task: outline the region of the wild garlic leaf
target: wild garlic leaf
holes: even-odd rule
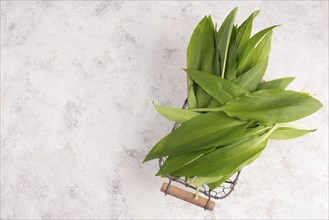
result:
[[[214,151],[206,155],[199,158],[185,166],[173,172],[173,175],[180,176],[190,176],[207,177],[226,176],[230,174],[238,169],[241,169],[244,165],[248,164],[248,161],[262,151],[265,147],[267,143],[269,135],[273,131],[271,131],[261,136],[257,136],[246,140],[236,142],[227,146],[218,148]]]
[[[244,48],[250,37],[252,30],[252,25],[254,18],[258,15],[260,11],[258,10],[256,11],[255,11],[249,16],[247,20],[246,20],[238,27],[237,34],[237,35],[238,55],[240,56],[242,51]]]
[[[197,70],[203,69],[205,71],[212,72],[213,68],[213,60],[215,48],[214,30],[214,26],[210,16],[209,17],[205,16],[196,27],[191,37],[187,50],[187,68]]]
[[[217,100],[220,104],[224,104],[235,97],[248,93],[248,91],[239,86],[234,83],[230,82],[229,81],[214,75],[200,71],[185,69],[185,72],[202,88],[210,95]]]
[[[265,125],[261,124],[255,127],[253,127],[249,128],[250,124],[249,124],[247,128],[243,134],[239,139],[240,140],[248,139],[253,137],[262,135],[269,131],[273,126],[274,125]]]
[[[267,59],[265,60],[249,70],[234,80],[232,81],[235,83],[250,92],[254,92],[257,88],[259,83],[263,77],[267,67],[268,61]]]
[[[187,50],[187,69],[202,70],[208,72],[213,73],[214,64],[215,46],[214,32],[215,32],[213,23],[210,16],[209,17],[205,16],[197,26],[194,31],[191,37]],[[188,105],[192,108],[198,106],[199,101],[199,107],[203,107],[209,102],[210,98],[206,93],[199,88],[188,78]]]
[[[206,107],[209,102],[210,102],[211,98],[211,96],[199,86],[197,86],[196,91],[196,97],[197,107],[203,108],[201,107]]]
[[[185,153],[227,144],[232,143],[243,134],[248,124],[247,122],[234,118],[228,116],[221,112],[212,112],[210,113],[202,114],[195,117],[190,120],[183,123],[182,125],[159,141],[151,150],[145,158],[143,162],[165,156]]]
[[[196,95],[194,89],[195,91],[194,87],[196,87],[196,86],[192,80],[188,75],[187,77],[187,86],[188,106],[191,108],[196,108],[197,106]]]
[[[217,47],[219,52],[220,64],[221,73],[221,77],[224,78],[225,73],[226,69],[226,65],[228,52],[229,44],[234,23],[234,20],[237,12],[237,8],[236,6],[229,14],[225,19],[220,28],[218,32],[218,38],[217,43],[218,41]]]
[[[216,99],[212,98],[210,102],[207,104],[207,108],[218,107],[222,106],[221,105]]]
[[[254,161],[260,156],[261,152],[259,152],[259,153],[249,159],[244,163],[243,163],[230,173],[228,175],[224,176],[217,181],[212,183],[208,183],[208,185],[210,189],[214,189],[218,187],[219,185],[223,183],[227,180],[233,175],[237,172],[239,171],[245,166],[250,164]],[[240,139],[241,140],[247,140],[251,138],[258,137],[261,135],[264,135],[265,133],[270,131],[270,129],[274,126],[264,125],[259,125],[259,126],[252,128],[246,130],[246,131]]]
[[[216,52],[215,46],[214,32],[214,29],[212,33],[207,33],[207,41],[208,40],[212,42],[212,44],[210,43],[208,51],[207,50],[203,56],[203,61],[201,64],[201,68],[199,68],[199,70],[211,73],[215,73],[214,66],[215,58],[214,60],[215,54],[215,50]],[[196,96],[197,106],[200,107],[206,107],[206,106],[209,102],[211,98],[202,88],[197,86],[196,89]],[[214,38],[210,38],[208,35],[209,35],[212,34]],[[211,21],[210,17],[209,17],[212,27],[213,27],[212,21]]]
[[[245,73],[247,71],[251,69],[252,67],[253,69],[252,63],[253,65],[253,55],[256,49],[255,47],[251,49],[249,54],[247,58],[242,62],[238,62],[237,76],[238,77]]]
[[[268,81],[261,83],[258,84],[257,90],[270,89],[279,89],[283,90],[293,81],[295,77],[287,77],[285,78],[281,78],[269,81]]]
[[[238,97],[230,101],[221,107],[224,112],[230,116],[239,118],[243,120],[255,120],[264,123],[268,123],[272,124],[277,123],[294,121],[300,119],[309,115],[315,112],[321,108],[322,104],[316,99],[304,93],[275,89],[264,89],[266,90],[261,90]]]
[[[219,185],[223,183],[227,180],[237,172],[241,170],[244,167],[252,163],[253,162],[261,155],[262,151],[258,152],[260,153],[255,154],[257,155],[251,157],[251,158],[247,160],[239,166],[229,174],[223,177],[217,181],[212,183],[208,183],[208,185],[210,189],[214,189],[218,187]]]
[[[291,139],[299,137],[309,133],[312,132],[316,131],[316,129],[311,130],[299,129],[291,127],[279,127],[271,134],[270,139],[274,139],[281,140]]]
[[[194,112],[183,109],[173,108],[164,106],[160,106],[153,104],[156,110],[163,116],[169,119],[170,120],[177,122],[181,124],[201,114],[201,113]]]
[[[268,32],[258,44],[255,49],[254,53],[252,55],[252,65],[253,67],[265,60],[268,60],[269,55],[271,47],[272,30]]]
[[[217,30],[217,23],[215,26],[214,38],[215,40],[215,48],[214,63],[214,73],[216,76],[220,76],[220,67],[219,56],[218,45],[217,47],[219,40],[220,40],[216,30]],[[215,106],[217,107],[221,105],[217,100],[212,97],[211,98],[206,107],[210,106],[215,107]]]
[[[250,51],[249,56],[244,62],[239,64],[239,68],[238,69],[239,75],[243,74],[247,71],[254,67],[265,60],[269,61],[268,60],[270,51],[271,43],[272,30],[271,30],[261,39],[257,46]],[[266,70],[265,68],[264,73]]]
[[[238,53],[237,54],[238,50],[237,46],[236,37],[237,28],[233,26],[231,38],[229,45],[228,55],[227,62],[227,72],[225,75],[225,79],[227,79],[229,81],[235,80],[237,71]]]
[[[251,55],[253,54],[252,51],[260,40],[269,32],[274,28],[278,26],[279,25],[275,25],[264,29],[255,34],[254,36],[249,39],[241,54],[240,58],[239,56],[238,67],[238,75],[241,75],[247,69],[249,60],[252,59]]]
[[[165,161],[156,175],[156,176],[169,174],[174,171],[184,166],[198,158],[205,154],[215,150],[215,148],[209,148],[203,150],[195,151],[188,153],[181,154],[169,156]]]
[[[215,75],[220,76],[220,64],[219,55],[218,44],[220,37],[217,31],[217,23],[215,26],[214,36],[215,42],[215,46],[214,63],[214,73]]]

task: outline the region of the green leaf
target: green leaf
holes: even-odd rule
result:
[[[216,31],[217,29],[217,24],[216,24],[214,33],[215,45],[214,63],[214,74],[218,76],[220,76],[220,68],[219,55],[219,51],[217,45],[218,45],[217,41],[218,42],[220,37],[218,36],[218,32]]]
[[[157,175],[160,175],[169,174],[174,171],[184,166],[207,153],[211,152],[216,149],[212,148],[211,148],[203,150],[192,152],[185,154],[174,155],[169,157],[161,167],[161,168]],[[256,127],[250,128],[244,132],[245,133],[236,140],[237,141],[250,138],[254,136],[258,136],[263,134],[271,128],[272,126],[259,125]],[[225,181],[226,180],[235,173],[235,172],[228,176],[223,180]],[[211,181],[207,179],[208,180],[198,180],[198,182]],[[213,182],[211,182],[207,182],[203,184],[209,184]]]
[[[184,166],[198,158],[205,154],[215,150],[215,148],[210,148],[202,150],[196,151],[195,151],[188,153],[181,154],[177,155],[169,156],[165,161],[156,175],[156,176],[169,174],[174,171]]]
[[[248,91],[237,85],[224,79],[214,75],[200,71],[185,69],[186,73],[201,87],[210,95],[217,100],[220,104],[224,104],[235,97],[239,96],[243,94],[248,93]]]
[[[194,91],[195,89],[193,88],[197,85],[194,85],[194,83],[191,78],[187,76],[187,85],[188,107],[191,108],[196,108],[197,106],[196,96]]]
[[[228,52],[227,65],[227,72],[225,75],[225,79],[232,81],[236,76],[237,71],[238,53],[237,55],[238,50],[236,40],[236,35],[237,29],[235,26],[232,30],[232,33],[229,48]]]
[[[272,31],[269,31],[261,40],[256,47],[251,50],[248,57],[245,61],[245,62],[239,65],[239,70],[238,68],[239,75],[243,74],[247,71],[254,67],[258,64],[266,60],[267,62],[269,56],[271,41]],[[264,73],[266,69],[267,68],[265,68]]]
[[[215,42],[215,48],[214,67],[214,74],[218,76],[220,76],[220,67],[219,56],[219,52],[217,47],[217,43]],[[212,106],[212,107],[216,106],[216,107],[221,105],[219,104],[212,96],[210,100],[207,105],[208,106],[203,106],[205,107]],[[217,23],[215,26],[214,37],[215,41],[216,41],[218,38],[217,36],[218,34],[216,30],[217,30]]]
[[[210,16],[208,17],[204,17],[195,29],[191,37],[187,50],[187,69],[201,70],[212,73],[214,72],[213,67],[214,69],[215,44],[214,32],[215,32],[213,23]],[[210,100],[210,98],[202,89],[197,87],[188,77],[188,105],[192,108],[197,106],[201,107],[205,107]]]
[[[290,124],[279,124],[279,127],[271,134],[270,138],[273,139],[281,140],[290,139],[296,138],[317,130],[317,129],[310,130],[306,129],[303,127],[298,125],[292,124],[288,123]]]
[[[249,163],[251,158],[252,158],[261,152],[265,147],[267,143],[268,138],[271,133],[275,128],[274,126],[270,131],[261,136],[258,136],[241,141],[219,148],[212,152],[206,155],[199,158],[185,166],[180,169],[173,172],[173,175],[178,176],[187,176],[210,177],[217,177],[230,175],[243,167]]]
[[[230,101],[220,108],[227,114],[232,117],[236,117],[244,120],[248,120],[252,119],[260,122],[267,123],[273,123],[288,122],[300,119],[309,115],[315,112],[321,108],[322,104],[316,99],[304,93],[299,92],[282,90],[274,89],[268,89],[264,90],[260,90],[253,93],[243,95],[234,99]]]
[[[248,124],[246,121],[242,121],[235,118],[232,118],[221,112],[212,112],[197,116],[188,121],[184,122],[182,125],[159,141],[151,150],[145,158],[143,162],[161,157],[190,152],[213,147],[228,144],[233,142],[243,134]]]
[[[172,108],[164,106],[160,106],[153,104],[156,110],[163,116],[169,119],[170,120],[175,121],[181,124],[182,123],[191,119],[201,114],[199,113],[190,111],[183,109]]]
[[[270,89],[279,89],[283,90],[293,81],[295,77],[287,77],[285,78],[281,78],[265,82],[259,84],[257,88],[257,90]]]
[[[209,94],[200,87],[198,86],[196,90],[196,96],[197,106],[200,107],[206,107],[209,102],[210,102],[211,98],[211,96],[209,96]]]
[[[249,159],[245,162],[239,166],[233,171],[229,174],[225,176],[222,177],[222,178],[215,182],[208,184],[208,185],[210,189],[214,189],[218,187],[219,185],[223,183],[227,180],[237,172],[241,170],[242,168],[243,167],[248,165],[255,161],[261,154],[262,151],[258,153],[254,156]]]
[[[222,105],[216,100],[217,99],[212,98],[210,102],[208,103],[207,108],[218,107]]]
[[[218,38],[217,42],[218,42],[217,46],[219,53],[221,68],[221,76],[223,79],[225,74],[226,68],[227,56],[228,52],[229,44],[233,27],[234,21],[237,11],[238,8],[236,6],[225,19],[220,28],[218,32]]]
[[[255,47],[260,40],[269,32],[274,28],[278,26],[279,25],[275,25],[262,30],[257,33],[252,37],[249,39],[246,45],[243,50],[238,62],[238,75],[239,75],[243,74],[247,69],[248,71],[249,63],[250,63],[249,60],[253,58],[252,57],[251,55],[254,53]]]
[[[235,83],[244,88],[248,91],[250,92],[254,92],[256,89],[259,83],[263,77],[267,67],[268,61],[267,59],[257,65],[234,80],[232,81]]]
[[[238,28],[237,32],[237,36],[238,54],[240,57],[241,53],[249,39],[252,31],[252,24],[254,19],[258,14],[261,11],[257,10],[259,11],[254,11],[248,18],[248,19],[241,24]]]
[[[265,60],[268,60],[269,55],[271,47],[272,30],[270,31],[269,31],[259,43],[256,47],[255,50],[252,55],[252,65],[253,67],[258,64]]]
[[[214,26],[210,16],[209,17],[205,16],[196,27],[191,37],[187,50],[187,68],[197,70],[203,70],[208,72],[212,72],[213,68],[213,63],[215,48],[214,30]]]
[[[250,137],[262,135],[274,126],[271,125],[269,125],[257,124],[256,126],[252,127],[249,127],[254,124],[250,124],[247,128],[245,132],[241,138],[240,138],[241,140],[246,138],[250,138]]]

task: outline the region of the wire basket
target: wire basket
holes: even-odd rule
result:
[[[226,198],[227,197],[232,193],[236,185],[241,172],[241,170],[240,170],[223,183],[216,188],[214,189],[209,189],[208,185],[204,184],[199,188],[199,192],[203,194],[208,198],[206,203],[204,207],[203,208],[207,211],[209,203],[210,202],[212,198],[217,200]],[[197,188],[189,184],[182,178],[181,177],[177,178],[166,175],[169,181],[168,186],[167,184],[166,188],[164,192],[166,196],[168,193],[169,188],[172,182],[176,182],[187,187],[192,189],[196,191],[198,189]],[[166,159],[168,158],[166,157],[162,157],[160,158],[159,159],[159,167],[161,167]],[[171,131],[171,132],[175,130],[180,125],[176,122],[173,127]],[[186,99],[183,104],[182,109],[186,109],[187,107],[187,99]]]

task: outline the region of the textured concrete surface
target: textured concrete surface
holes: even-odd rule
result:
[[[239,2],[102,2],[80,1],[1,2],[1,219],[130,219],[134,218],[183,219],[247,218],[251,219],[284,218],[328,218],[328,16],[328,2],[307,1]],[[172,123],[159,116],[152,107],[152,99],[161,104],[180,107],[186,95],[186,79],[181,67],[185,67],[185,51],[193,28],[204,15],[211,14],[214,20],[220,23],[234,6],[240,6],[236,21],[241,22],[254,10],[262,9],[255,22],[254,31],[275,24],[284,24],[274,31],[270,63],[265,80],[288,76],[297,76],[290,89],[300,90],[308,84],[306,91],[317,95],[324,105],[320,111],[301,121],[311,128],[318,128],[317,132],[298,139],[286,141],[271,141],[262,156],[254,163],[244,170],[235,191],[229,198],[218,202],[215,212],[207,212],[159,192],[162,180],[154,175],[157,170],[157,161],[141,164],[144,156],[157,140],[169,132]]]

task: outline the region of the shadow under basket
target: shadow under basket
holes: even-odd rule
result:
[[[175,178],[167,175],[169,182],[167,183],[163,183],[160,190],[166,195],[168,194],[180,199],[198,206],[204,208],[204,210],[208,210],[213,211],[216,204],[212,199],[216,200],[223,199],[229,196],[233,192],[234,188],[237,183],[241,171],[239,171],[219,186],[216,188],[211,190],[206,184],[200,186],[199,190],[199,194],[205,195],[205,197],[201,196],[195,197],[197,188],[187,183],[184,178],[178,177],[180,178]],[[188,190],[177,187],[171,183],[175,182],[189,189],[189,192]],[[167,157],[161,157],[159,160],[159,166],[161,167]],[[183,109],[187,109],[187,101],[186,99],[182,108]],[[171,131],[173,131],[177,128],[179,124],[175,123]]]

